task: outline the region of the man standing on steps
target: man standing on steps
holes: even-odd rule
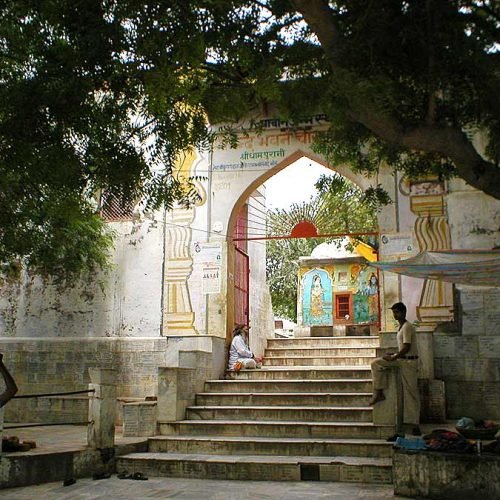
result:
[[[406,319],[406,307],[401,301],[391,307],[394,318],[398,321],[399,325],[397,334],[398,352],[385,354],[382,358],[378,358],[371,363],[374,391],[370,406],[385,400],[384,390],[386,386],[386,369],[393,367],[398,367],[403,389],[403,424],[406,430],[410,430],[415,435],[420,435],[419,423],[420,411],[420,401],[418,389],[418,353],[415,328]]]

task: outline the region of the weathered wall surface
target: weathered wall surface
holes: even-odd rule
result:
[[[13,375],[20,389],[18,394],[34,394],[86,390],[90,382],[88,368],[92,367],[105,368],[113,368],[117,370],[117,398],[143,398],[157,395],[158,385],[158,367],[164,366],[179,367],[179,351],[203,351],[211,354],[211,365],[206,367],[215,378],[221,373],[224,363],[223,342],[213,336],[197,336],[141,338],[91,338],[69,339],[59,338],[31,339],[26,338],[10,339],[0,339],[0,352],[5,353],[6,364]],[[13,399],[6,407],[6,421],[25,422],[82,422],[87,420],[88,402],[83,394],[74,396],[19,399]]]
[[[25,274],[16,282],[4,282],[0,290],[0,350],[20,389],[20,394],[37,394],[83,390],[87,388],[89,367],[114,367],[118,372],[118,398],[141,398],[157,394],[158,366],[176,366],[179,350],[199,349],[211,353],[213,338],[209,336],[166,337],[162,335],[162,307],[164,244],[165,238],[163,216],[159,213],[154,217],[110,224],[116,233],[115,246],[112,257],[113,269],[107,274],[100,273],[74,284],[63,286],[37,276],[31,277]],[[88,404],[84,394],[76,396],[15,400],[8,405],[6,420],[55,422],[85,421]],[[223,371],[224,353],[219,349],[213,356],[213,372],[216,377]]]
[[[250,347],[257,356],[262,356],[267,343],[267,338],[274,337],[274,319],[269,288],[266,282],[266,244],[265,240],[248,241],[249,266],[250,264],[249,285],[250,292],[249,299],[250,323],[251,328],[249,338]],[[265,231],[265,210],[265,189],[262,185],[259,190],[249,200],[248,212],[249,226],[249,236],[261,236]]]
[[[453,179],[449,184],[449,193],[447,197],[447,205],[452,245],[453,249],[491,249],[496,246],[500,246],[500,201],[475,190],[459,179]]]
[[[458,293],[460,303],[459,330],[454,332],[434,332],[435,377],[445,381],[448,418],[456,419],[466,416],[476,419],[500,419],[500,336],[497,328],[500,318],[500,288],[489,288],[461,287]]]
[[[382,236],[379,251],[379,260],[388,262],[408,258],[418,253],[418,247],[415,236],[415,227],[416,216],[410,209],[409,183],[399,174],[394,175],[390,168],[382,168],[378,181],[391,197],[392,203],[382,208],[378,215],[379,230]],[[417,317],[416,313],[419,302],[423,284],[423,280],[387,272],[380,274],[381,282],[381,327],[383,331],[397,331],[397,325],[389,308],[397,301],[403,301],[407,306],[408,311],[407,315],[408,321],[415,321]]]
[[[427,452],[415,452],[399,450],[395,452],[393,463],[394,494],[414,498],[447,499],[452,500],[457,499],[478,500],[495,499],[500,498],[500,484],[498,480],[500,473],[500,458],[492,455],[488,456],[479,456],[467,454]]]
[[[158,336],[160,328],[162,285],[163,238],[163,225],[150,219],[109,224],[116,233],[115,247],[112,256],[113,269],[107,274],[98,273],[75,283],[57,284],[52,280],[22,273],[21,280],[0,285],[0,337],[32,337],[36,338],[59,337],[67,338],[129,336]]]
[[[445,381],[448,419],[466,416],[477,419],[487,418],[500,419],[500,337],[497,326],[500,320],[500,288],[457,286],[457,322],[434,333],[435,376]],[[448,216],[453,249],[490,249],[500,245],[500,202],[473,189],[460,180],[450,180],[447,200]]]

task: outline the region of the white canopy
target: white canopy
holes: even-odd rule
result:
[[[422,252],[411,258],[404,260],[392,262],[373,262],[369,264],[383,270],[424,279],[438,280],[460,284],[482,286],[500,286],[500,250],[445,250],[443,251],[436,251]]]

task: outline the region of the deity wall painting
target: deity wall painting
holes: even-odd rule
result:
[[[351,284],[353,288],[353,323],[357,324],[364,323],[376,323],[379,319],[379,285],[377,275],[368,266],[353,264],[350,271],[351,280]]]
[[[303,299],[303,319],[304,325],[312,326],[317,325],[331,325],[333,321],[332,296],[332,279],[328,273],[324,270],[315,268],[304,275],[302,282],[303,291],[302,295]]]
[[[343,324],[376,324],[379,320],[379,286],[377,274],[366,264],[358,263],[326,266],[330,271],[316,267],[307,269],[302,268],[303,277],[301,281],[302,290],[299,295],[302,299],[301,304],[302,310],[303,326],[309,326],[321,325],[323,326],[335,324],[341,319]],[[351,303],[352,318],[335,318],[335,298],[344,294],[350,298]]]

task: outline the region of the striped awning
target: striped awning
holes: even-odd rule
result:
[[[419,278],[444,281],[459,284],[482,286],[500,286],[500,250],[446,250],[442,251],[430,251],[422,252],[411,258],[393,262],[373,262],[368,264],[382,270]]]

